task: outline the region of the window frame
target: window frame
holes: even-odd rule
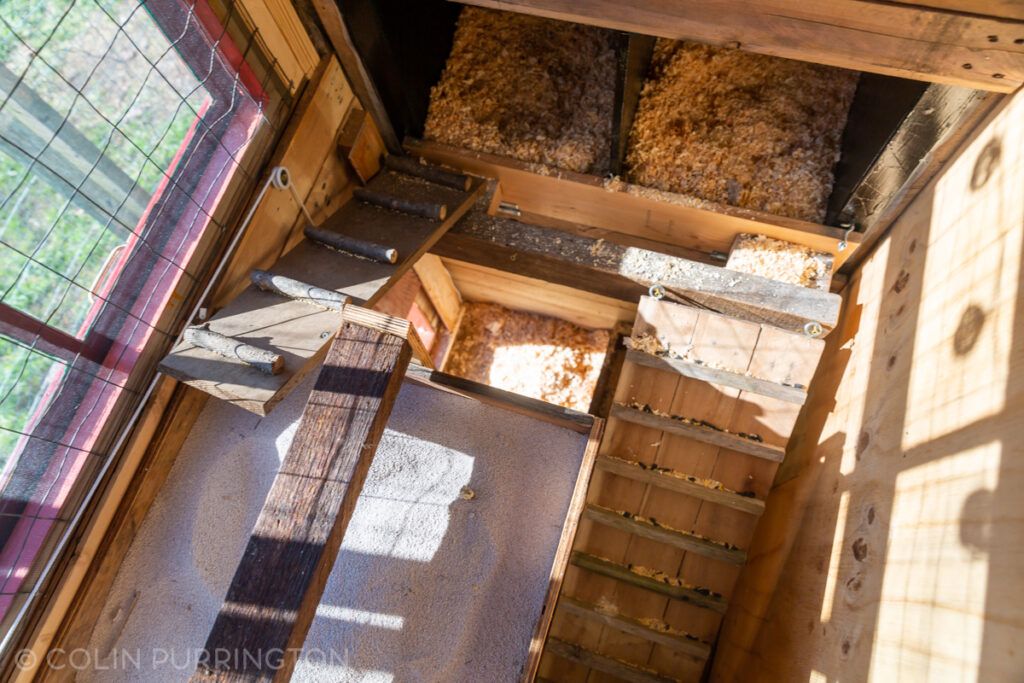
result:
[[[100,305],[81,339],[0,302],[0,333],[60,360],[74,371],[122,365],[124,348],[139,341],[131,367],[116,368],[126,379],[100,415],[82,416],[92,406],[88,396],[105,390],[96,378],[58,396],[42,409],[48,415],[71,414],[68,425],[85,424],[93,446],[88,450],[102,457],[87,457],[85,465],[72,474],[74,488],[43,533],[37,533],[35,554],[3,619],[3,647],[0,658],[6,670],[14,644],[33,631],[39,615],[26,610],[36,597],[48,592],[74,555],[74,542],[53,555],[71,520],[84,509],[91,491],[120,454],[109,451],[156,380],[156,364],[175,342],[168,330],[179,330],[199,295],[200,286],[231,238],[231,231],[253,186],[254,174],[263,164],[294,101],[276,73],[269,69],[262,84],[247,59],[249,49],[259,49],[232,6],[226,16],[218,17],[208,0],[147,0],[146,9],[166,35],[176,35],[191,18],[199,23],[204,35],[220,37],[215,41],[206,40],[206,54],[181,56],[192,66],[214,59],[231,67],[232,77],[220,83],[219,97],[211,92],[212,105],[231,101],[230,95],[240,83],[260,105],[253,120],[247,120],[238,112],[218,130],[204,123],[204,116],[217,116],[217,109],[200,111],[178,150],[137,229],[104,279],[112,299],[117,297],[117,283],[137,294],[155,286],[163,290],[143,307],[152,327],[120,339],[120,333],[128,326],[124,311],[116,306]],[[159,221],[165,202],[182,201],[181,186],[190,179],[195,182],[185,195],[190,198],[198,184],[207,180],[208,200],[193,213],[206,212],[181,263],[181,272],[168,278],[158,272],[146,258],[139,258],[139,236],[155,215]],[[0,553],[5,551],[19,524],[27,521],[29,534],[38,519],[24,513],[35,501],[24,501],[20,511],[0,499]],[[245,133],[246,144],[238,153],[239,158],[211,164],[211,157],[226,153],[221,137]],[[164,245],[181,234],[174,230],[186,222],[182,214],[173,211],[164,218],[170,225]],[[243,54],[232,37],[241,31],[250,47]],[[211,169],[231,168],[224,179],[206,177]],[[62,450],[62,439],[53,439],[51,458]],[[126,309],[134,311],[143,297],[137,296]],[[199,149],[205,138],[212,149]],[[258,125],[263,119],[273,125]]]

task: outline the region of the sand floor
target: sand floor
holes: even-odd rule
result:
[[[524,662],[529,640],[544,599],[550,568],[586,440],[585,436],[486,404],[405,382],[350,525],[293,679],[297,681],[513,681]],[[123,564],[89,646],[102,669],[79,671],[81,681],[187,681],[215,618],[265,496],[293,436],[312,382],[308,381],[264,419],[221,402],[211,401],[193,430]],[[468,485],[477,496],[467,501],[459,494]]]

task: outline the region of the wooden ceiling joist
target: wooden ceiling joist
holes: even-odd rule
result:
[[[661,0],[638,0],[629,4],[605,0],[461,0],[465,3],[667,38],[691,40],[850,69],[1009,93],[1024,83],[1024,22],[1012,3],[920,2],[915,6],[870,0],[830,0],[822,3],[803,0],[712,0],[704,2],[665,2]],[[1010,18],[984,15],[1003,12]]]

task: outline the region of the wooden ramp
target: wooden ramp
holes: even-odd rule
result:
[[[767,495],[823,348],[822,340],[687,306],[643,296],[631,338],[583,516],[540,669],[541,679],[581,683],[599,681],[700,681]]]
[[[272,273],[346,296],[358,304],[373,309],[390,289],[471,206],[486,186],[482,179],[468,179],[462,188],[401,172],[383,170],[366,185],[368,191],[403,201],[406,210],[389,209],[353,197],[319,227],[325,233],[397,250],[395,263],[381,262],[323,246],[306,238],[274,264]],[[249,366],[186,342],[179,343],[160,364],[160,370],[187,384],[263,416],[322,359],[335,330],[341,325],[341,313],[264,290],[253,284],[209,320],[209,328],[236,341],[282,355],[285,369],[277,375],[265,374]],[[421,205],[445,206],[443,217],[426,217],[409,211]],[[416,348],[415,332],[410,340]]]

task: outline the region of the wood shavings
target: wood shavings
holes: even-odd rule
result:
[[[474,490],[468,486],[464,486],[460,489],[459,496],[460,498],[467,501],[472,500],[477,496]]]
[[[743,234],[738,236],[730,252],[726,266],[729,269],[806,287],[823,289],[827,291],[829,286],[833,257],[825,252],[816,251],[804,246],[760,235]]]
[[[763,438],[757,434],[750,434],[743,432],[731,432],[730,430],[719,427],[705,420],[669,414],[654,408],[648,404],[635,401],[627,403],[617,403],[623,407],[628,408],[676,421],[690,426],[708,429],[726,434],[730,434],[759,443],[763,443]]]
[[[630,563],[625,566],[629,572],[635,575],[655,580],[663,584],[694,591],[700,594],[708,597],[719,598],[723,597],[721,593],[718,593],[707,588],[695,586],[688,583],[677,577],[672,577],[658,570]],[[608,563],[615,563],[615,561],[601,556],[594,556],[598,559]]]
[[[855,72],[724,48],[658,39],[630,136],[626,161],[631,181],[661,190],[680,193],[723,204],[766,212],[774,215],[818,222],[823,221],[842,135],[858,76]]]
[[[612,32],[603,29],[512,13],[466,6],[460,15],[450,55],[438,85],[433,86],[424,137],[444,143],[582,173],[604,174],[609,170],[611,130],[616,71]]]
[[[584,412],[589,408],[609,343],[610,332],[606,330],[589,330],[558,319],[509,309],[495,304],[467,303],[464,308],[463,320],[451,351],[445,370],[461,377]]]

